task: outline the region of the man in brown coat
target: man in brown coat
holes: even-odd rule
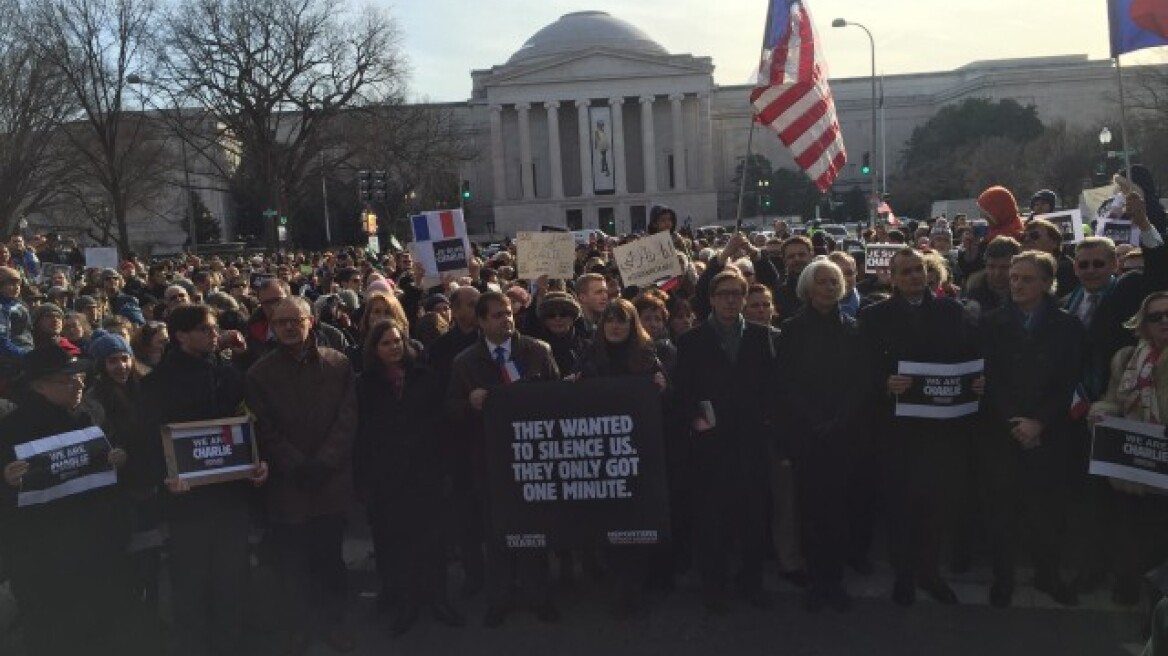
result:
[[[264,356],[247,373],[247,403],[257,418],[257,437],[260,448],[271,465],[267,507],[270,523],[268,538],[274,565],[284,585],[282,615],[290,643],[282,653],[302,653],[310,639],[307,630],[312,602],[318,607],[311,615],[325,619],[321,637],[339,652],[354,649],[353,637],[343,628],[346,572],[342,556],[345,517],[352,500],[351,452],[357,424],[357,408],[352,368],[347,358],[336,350],[318,346],[312,336],[312,307],[302,297],[288,297],[276,305],[270,318],[279,347]]]
[[[475,480],[470,483],[483,506],[479,507],[480,524],[490,536],[490,511],[486,506],[489,495],[485,457],[485,445],[490,436],[484,435],[482,411],[490,392],[517,381],[558,381],[560,376],[548,343],[516,333],[510,300],[499,292],[487,292],[480,296],[475,307],[482,338],[455,357],[447,399],[447,408],[453,420],[461,424],[463,440],[456,448],[465,449],[463,455],[471,460],[470,474]],[[514,605],[513,586],[516,578],[521,579],[527,589],[529,600],[539,619],[546,622],[558,621],[559,614],[552,602],[548,580],[547,552],[512,554],[494,539],[487,538],[487,609],[484,626],[495,627],[501,624]]]

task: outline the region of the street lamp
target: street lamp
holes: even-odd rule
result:
[[[194,255],[198,253],[198,244],[194,210],[191,195],[190,171],[184,137],[180,133],[179,137],[184,177],[185,212],[188,220],[188,228],[190,235],[191,251]],[[125,77],[126,84],[138,85],[142,109],[144,113],[145,94],[141,93],[141,86],[156,86],[155,82],[144,78],[134,72]],[[181,109],[176,106],[176,111],[181,118]]]
[[[875,50],[874,39],[870,31],[864,25],[854,22],[850,22],[842,18],[835,18],[832,23],[833,28],[852,26],[861,28],[867,35],[870,41],[871,63],[871,150],[874,160],[879,160],[875,156],[877,149],[877,85],[875,61]],[[878,201],[880,194],[877,181],[877,175],[872,175],[873,201],[870,205],[870,220],[875,221]]]
[[[1098,137],[1099,143],[1105,148],[1111,143],[1112,139],[1112,134],[1109,128],[1105,126],[1101,130]]]

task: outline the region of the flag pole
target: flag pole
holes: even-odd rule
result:
[[[752,145],[756,124],[754,107],[752,102],[749,110],[750,122],[750,128],[748,134],[746,152],[743,162],[737,206],[734,232],[740,232],[742,227],[742,215],[749,160],[752,153]],[[772,3],[768,1],[768,7],[759,59],[760,65],[766,51],[767,39],[770,29],[773,16],[772,11]]]
[[[1122,78],[1120,58],[1118,54],[1114,58],[1115,66],[1116,81],[1119,94],[1121,139],[1122,143],[1125,173],[1130,180],[1131,176],[1130,146],[1129,143],[1126,116],[1126,103]]]

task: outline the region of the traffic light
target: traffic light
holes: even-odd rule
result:
[[[469,201],[472,199],[471,185],[469,180],[461,180],[461,197],[464,202]]]
[[[386,199],[387,187],[387,173],[383,170],[375,170],[372,175],[373,179],[372,186],[372,198],[376,201],[383,201]]]
[[[358,191],[359,201],[364,202],[369,202],[372,197],[371,176],[369,170],[360,170],[358,173]]]
[[[771,195],[767,194],[761,196],[761,204],[763,208],[767,208],[769,209],[772,205],[772,200]]]
[[[377,234],[378,230],[378,217],[373,211],[365,211],[362,216],[363,220],[363,227],[366,234],[371,235]]]
[[[862,175],[866,176],[871,174],[870,153],[865,151],[862,156],[861,171]]]
[[[288,217],[284,215],[280,215],[278,219],[278,223],[282,226],[286,226],[288,223]]]

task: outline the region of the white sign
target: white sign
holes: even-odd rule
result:
[[[368,236],[367,246],[367,250],[372,253],[376,255],[380,255],[380,250],[379,237],[375,235]]]
[[[441,278],[447,275],[457,277],[469,275],[469,263],[472,253],[461,209],[428,211],[411,217],[411,225],[414,237],[413,248],[414,257],[422,264],[427,278]]]
[[[614,248],[613,254],[618,266],[624,286],[646,287],[662,279],[672,278],[683,274],[683,269],[677,253],[674,248],[670,232],[664,231]]]
[[[519,232],[516,236],[518,275],[520,279],[533,280],[545,275],[550,278],[572,279],[575,274],[575,240],[570,232]]]
[[[588,112],[590,131],[590,143],[592,151],[592,158],[593,190],[597,193],[612,193],[615,189],[615,153],[614,149],[622,145],[614,143],[611,108],[607,107],[590,107]]]
[[[118,266],[118,253],[116,247],[87,247],[84,250],[86,268],[103,269],[107,268],[116,269]]]
[[[1081,211],[1077,209],[1049,213],[1035,216],[1031,219],[1044,219],[1059,227],[1062,234],[1062,243],[1079,243],[1084,237],[1084,231]]]
[[[1115,219],[1104,219],[1100,218],[1096,225],[1096,236],[1111,238],[1117,245],[1125,244],[1140,245],[1140,229],[1129,220]]]

